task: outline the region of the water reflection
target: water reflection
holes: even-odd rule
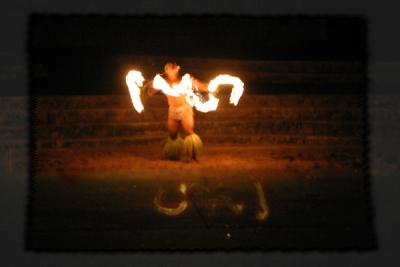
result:
[[[210,218],[225,217],[239,217],[246,211],[249,216],[251,212],[256,220],[263,221],[267,220],[270,214],[270,210],[263,185],[258,181],[251,182],[251,188],[241,187],[241,192],[233,191],[227,186],[214,186],[198,183],[181,183],[171,190],[167,190],[167,187],[160,187],[154,198],[153,202],[155,210],[160,213],[167,216],[177,216],[182,214],[193,208],[202,218],[206,217]],[[168,198],[167,194],[175,196]],[[244,193],[246,196],[242,197]]]
[[[178,188],[177,192],[181,193],[182,199],[177,205],[175,204],[164,204],[164,199],[165,189],[161,187],[158,192],[154,199],[153,203],[156,210],[162,214],[169,216],[176,216],[181,214],[187,209],[188,205],[188,201],[186,200],[187,192],[187,188],[186,184],[182,183],[181,183]]]

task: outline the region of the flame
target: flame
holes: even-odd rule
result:
[[[236,106],[243,93],[244,89],[244,83],[237,77],[232,76],[227,74],[222,74],[211,80],[208,86],[208,88],[209,92],[214,93],[220,84],[229,84],[233,85],[232,91],[230,97],[230,103],[235,105]]]
[[[194,107],[198,110],[202,112],[207,112],[211,111],[216,110],[219,101],[214,95],[210,94],[207,102],[202,102],[199,96],[193,92],[193,83],[192,78],[189,74],[185,74],[181,80],[179,84],[175,84],[171,87],[161,76],[157,74],[153,80],[153,87],[162,91],[164,94],[177,97],[181,95],[185,96],[185,99],[190,106]]]
[[[211,80],[208,86],[208,90],[209,92],[207,101],[203,102],[198,95],[194,93],[193,88],[192,90],[193,84],[192,79],[189,74],[185,74],[179,84],[175,84],[171,87],[160,75],[156,75],[153,81],[153,87],[160,90],[164,93],[171,96],[175,96],[184,95],[186,100],[188,104],[195,108],[199,111],[204,112],[214,111],[218,108],[219,100],[213,94],[221,84],[232,84],[233,86],[230,98],[230,103],[236,106],[239,100],[243,93],[244,89],[244,83],[238,78],[227,74],[219,75],[215,79]]]
[[[144,79],[140,71],[132,70],[127,74],[126,78],[126,82],[129,89],[129,91],[133,106],[138,113],[141,113],[144,109],[140,96],[140,87],[143,85]]]
[[[219,101],[213,94],[209,93],[208,96],[208,101],[204,102],[201,100],[199,96],[192,91],[189,91],[186,96],[186,100],[191,106],[196,108],[198,111],[203,112],[205,113],[210,111],[214,111],[217,109]]]
[[[180,83],[176,84],[174,84],[171,89],[171,87],[158,73],[153,80],[153,87],[162,91],[164,94],[177,97],[178,96],[187,94],[191,89],[192,87],[192,82],[190,78],[189,74],[185,74],[182,78]]]
[[[211,80],[208,86],[208,101],[202,101],[199,96],[193,90],[193,79],[189,74],[185,74],[179,83],[170,86],[164,78],[163,79],[158,73],[153,80],[153,87],[161,91],[167,95],[176,97],[180,96],[184,96],[186,101],[190,106],[195,107],[198,111],[203,112],[215,111],[217,108],[220,100],[213,95],[221,84],[229,84],[233,85],[232,91],[230,97],[230,103],[236,106],[244,91],[244,83],[237,77],[226,74],[222,74]],[[126,82],[128,86],[134,108],[140,113],[144,110],[140,97],[140,88],[143,84],[144,79],[140,71],[131,70],[126,77]]]

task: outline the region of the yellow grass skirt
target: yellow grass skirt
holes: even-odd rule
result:
[[[193,133],[187,136],[183,139],[179,136],[174,140],[169,137],[167,139],[164,146],[163,151],[165,158],[172,160],[178,160],[184,157],[188,157],[195,160],[200,153],[203,147],[203,143],[198,135]]]
[[[189,157],[191,158],[189,159],[196,159],[197,157],[200,153],[203,147],[203,145],[202,141],[198,135],[194,133],[189,135],[184,138],[184,144],[183,155]]]
[[[178,160],[181,158],[184,148],[184,140],[179,136],[174,140],[169,137],[167,139],[163,149],[163,153],[166,158],[172,160]]]

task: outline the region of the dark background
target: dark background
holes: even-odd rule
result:
[[[166,60],[177,61],[182,67],[183,72],[189,72],[197,77],[206,81],[216,76],[202,74],[195,71],[205,69],[231,73],[235,71],[230,65],[229,60],[258,61],[269,61],[358,62],[364,63],[367,57],[366,48],[367,27],[365,18],[361,16],[237,16],[230,15],[220,16],[111,16],[69,16],[33,15],[30,19],[28,50],[31,64],[32,94],[43,95],[90,94],[126,94],[127,90],[124,81],[125,73],[129,64],[142,71],[147,78],[152,78],[157,72],[161,72]],[[262,76],[255,82],[245,80],[247,93],[270,93],[274,91],[284,92],[298,90],[299,86],[292,84],[286,87],[273,84]],[[313,87],[315,92],[365,92],[365,86],[355,82],[344,85],[325,84],[319,88]],[[220,60],[225,69],[218,69],[214,66],[203,64],[189,68],[180,62],[178,58],[211,58]],[[148,61],[138,60],[134,56],[149,57]],[[236,74],[242,78],[240,71]],[[161,60],[151,60],[155,57]],[[265,72],[266,77],[271,73]],[[326,88],[331,85],[331,90]]]
[[[54,55],[61,58],[59,62],[62,66],[67,55],[83,55],[91,52],[100,56],[109,57],[120,53],[124,53],[165,56],[177,56],[208,57],[263,60],[362,60],[365,56],[365,47],[366,25],[363,17],[341,16],[241,16],[226,15],[222,16],[191,16],[187,15],[175,16],[80,16],[32,15],[31,20],[32,25],[30,45],[32,49]]]
[[[95,2],[40,0],[34,2],[26,0],[16,0],[1,3],[0,27],[2,36],[0,44],[1,64],[0,86],[2,94],[24,94],[28,93],[26,46],[28,16],[31,12],[82,13],[92,12],[105,14],[116,13],[210,13],[262,14],[295,14],[301,13],[314,14],[362,14],[368,17],[369,38],[369,75],[371,79],[369,90],[369,100],[398,97],[400,66],[400,37],[397,32],[400,19],[398,15],[399,1],[384,0],[376,2],[340,0],[336,1],[264,1],[253,0],[243,1],[235,0],[225,1],[205,0],[196,2],[182,1],[167,1],[151,0],[145,1],[119,0],[109,1],[99,0]],[[24,252],[24,234],[28,175],[24,176],[8,175],[2,174],[0,180],[2,217],[0,221],[2,233],[1,244],[1,264],[7,266],[157,266],[163,265],[172,266],[219,266],[223,265],[238,266],[398,266],[400,260],[398,256],[400,215],[398,211],[400,200],[400,182],[398,174],[388,171],[379,175],[372,175],[372,189],[379,246],[379,250],[367,253],[351,252],[341,253],[340,251],[329,253],[308,252],[232,253],[198,253],[182,254],[176,253],[98,254],[36,254]],[[398,161],[398,136],[392,132],[385,134],[379,130],[379,122],[388,122],[383,112],[371,110],[371,163],[374,167],[382,156],[393,161]],[[394,112],[400,110],[399,103],[390,108]],[[384,146],[373,145],[378,140],[383,142]],[[399,129],[398,123],[393,125],[393,130]]]

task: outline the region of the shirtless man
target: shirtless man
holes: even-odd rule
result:
[[[199,136],[194,133],[194,122],[193,109],[187,102],[184,95],[174,96],[166,95],[168,102],[169,108],[167,124],[167,128],[169,135],[164,147],[164,154],[168,159],[179,160],[182,156],[192,160],[196,160],[199,153],[202,148],[202,142]],[[182,78],[180,72],[180,66],[175,63],[167,63],[164,67],[164,72],[163,77],[170,86],[172,88],[174,84],[179,84]],[[192,77],[191,76],[192,83],[192,87],[202,93],[208,92],[207,85]],[[154,88],[151,80],[146,83],[142,88],[150,95],[154,95],[160,91],[160,90]],[[184,134],[184,140],[179,135],[179,130],[181,126]]]

